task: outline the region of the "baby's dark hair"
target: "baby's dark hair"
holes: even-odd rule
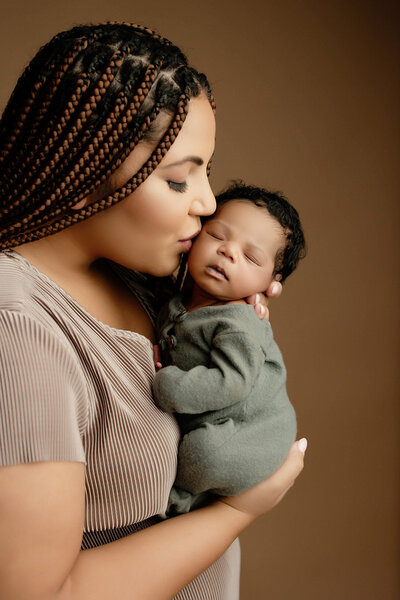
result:
[[[251,185],[247,185],[240,181],[234,181],[231,185],[222,192],[216,196],[217,208],[217,214],[220,207],[232,200],[241,200],[251,202],[257,206],[266,208],[270,215],[276,219],[282,227],[286,240],[285,246],[278,251],[275,260],[273,276],[279,275],[282,283],[295,269],[300,259],[305,256],[305,240],[299,216],[296,210],[280,192],[272,192],[265,189]]]

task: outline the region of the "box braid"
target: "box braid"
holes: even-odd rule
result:
[[[53,234],[118,202],[133,192],[155,169],[170,148],[184,123],[190,99],[205,91],[214,109],[214,104],[206,77],[189,66],[183,53],[169,41],[144,27],[127,23],[109,23],[97,25],[79,26],[57,35],[39,51],[19,79],[0,122],[0,249],[9,248]],[[77,203],[101,188],[139,142],[151,138],[153,121],[162,110],[172,114],[171,123],[148,160],[138,172],[120,188],[78,210],[72,209]]]

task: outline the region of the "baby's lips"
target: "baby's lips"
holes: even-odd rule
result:
[[[211,268],[223,275],[226,280],[228,281],[229,279],[224,269],[218,265],[216,264],[212,264],[214,265],[209,265],[209,268]]]

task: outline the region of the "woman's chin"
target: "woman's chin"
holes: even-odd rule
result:
[[[174,274],[176,275],[180,265],[180,257],[176,261],[172,261],[168,264],[166,261],[165,263],[152,266],[152,268],[148,270],[147,274],[157,277],[166,277],[170,276]]]

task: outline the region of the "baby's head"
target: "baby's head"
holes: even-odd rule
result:
[[[205,220],[202,231],[194,243],[188,259],[188,266],[192,277],[197,285],[211,296],[221,300],[232,300],[246,297],[257,292],[265,291],[273,280],[284,281],[293,271],[304,254],[305,244],[304,237],[297,210],[279,193],[273,193],[261,188],[245,185],[240,182],[232,185],[217,196],[217,210],[212,216]]]

